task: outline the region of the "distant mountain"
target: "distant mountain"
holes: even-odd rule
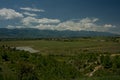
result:
[[[59,38],[59,37],[63,38],[68,37],[85,37],[100,36],[119,36],[116,34],[109,33],[107,32],[103,32],[89,31],[71,31],[67,30],[63,31],[51,30],[42,30],[30,28],[24,28],[18,29],[14,29],[0,28],[0,38]]]

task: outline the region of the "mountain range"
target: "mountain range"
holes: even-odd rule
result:
[[[21,28],[17,29],[19,28],[14,29],[0,28],[0,38],[62,38],[77,37],[86,37],[101,36],[118,36],[120,35],[111,33],[107,32],[103,32],[91,31],[74,31],[66,30],[62,31],[52,30],[42,30],[31,28]]]

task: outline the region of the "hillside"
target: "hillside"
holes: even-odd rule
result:
[[[30,40],[4,41],[0,41],[0,80],[49,80],[98,80],[119,80],[120,78],[120,39],[119,37],[107,38],[109,37],[100,38],[97,37],[93,38],[78,38],[55,40]],[[25,46],[39,51],[31,54],[28,50],[20,50],[16,47],[24,47],[25,49]]]

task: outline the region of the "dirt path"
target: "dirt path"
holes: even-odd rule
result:
[[[120,56],[120,54],[111,54],[112,57],[116,56]]]
[[[96,66],[93,71],[87,74],[87,76],[92,77],[94,73],[102,67],[101,65],[97,66]]]

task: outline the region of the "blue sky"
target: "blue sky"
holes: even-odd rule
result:
[[[70,30],[77,31],[79,30],[96,31],[111,32],[120,34],[120,9],[120,0],[0,0],[0,27],[13,28],[36,28],[41,29],[60,30]]]

